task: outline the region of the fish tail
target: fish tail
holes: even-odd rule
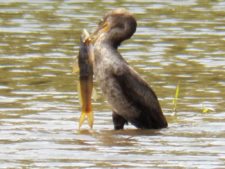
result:
[[[88,112],[86,112],[82,111],[79,121],[79,130],[82,125],[86,117],[87,117],[88,123],[90,128],[94,127],[93,126],[93,123],[94,119],[93,112],[92,111]]]
[[[93,127],[93,123],[94,119],[93,112],[91,111],[87,113],[87,117],[89,126],[91,129]]]
[[[82,112],[79,120],[79,130],[82,125],[84,121],[86,116],[86,112]]]

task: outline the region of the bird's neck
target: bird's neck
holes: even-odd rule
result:
[[[112,63],[117,61],[115,60],[124,60],[117,50],[117,47],[115,47],[110,43],[107,41],[96,41],[94,45],[94,50],[95,60],[97,63],[104,62],[107,60],[107,62],[111,62]]]
[[[110,55],[114,53],[115,53],[119,52],[117,50],[118,46],[112,45],[114,44],[110,41],[106,39],[105,40],[97,41],[96,41],[94,45],[95,51],[96,51],[100,54],[104,55],[106,54],[110,54]]]
[[[109,33],[102,33],[95,42],[95,44],[99,44],[99,46],[108,46],[106,47],[110,48],[114,50],[118,50],[117,49],[121,42],[113,38],[112,37]]]

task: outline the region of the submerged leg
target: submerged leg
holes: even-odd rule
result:
[[[126,119],[125,119],[121,116],[115,112],[113,111],[112,117],[114,126],[115,131],[116,130],[120,130],[124,128],[124,124],[127,124],[128,123]]]

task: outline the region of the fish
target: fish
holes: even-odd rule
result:
[[[88,124],[91,129],[93,127],[94,117],[92,109],[92,101],[91,96],[92,98],[93,84],[93,62],[94,60],[93,47],[92,43],[91,38],[88,32],[84,29],[80,38],[80,45],[78,57],[79,75],[80,98],[81,108],[81,113],[79,121],[79,129],[80,129],[82,125],[86,118],[87,118]]]

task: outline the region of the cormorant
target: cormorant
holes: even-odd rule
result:
[[[155,93],[143,78],[130,66],[128,64],[117,50],[118,46],[125,40],[130,38],[136,30],[137,23],[133,15],[125,9],[115,9],[105,15],[103,19],[99,24],[97,30],[92,35],[94,50],[94,75],[99,83],[102,90],[112,108],[112,117],[114,125],[114,130],[123,129],[125,124],[131,123],[133,125],[138,128],[145,129],[158,129],[167,127],[167,123],[160,106],[159,102]]]

